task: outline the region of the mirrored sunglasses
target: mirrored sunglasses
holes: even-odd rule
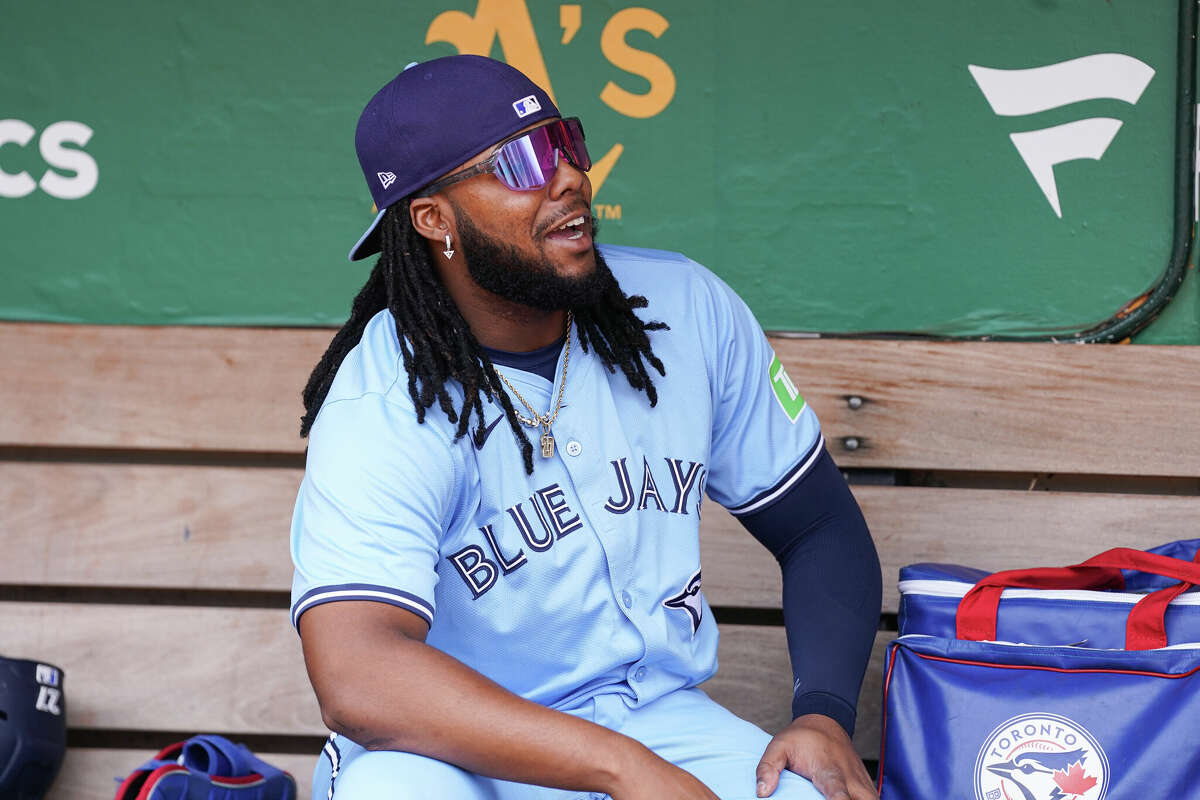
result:
[[[487,160],[441,179],[426,187],[418,195],[428,196],[453,184],[490,171],[508,188],[517,191],[528,191],[541,188],[551,180],[558,166],[560,157],[564,157],[573,167],[586,172],[591,168],[591,160],[585,145],[583,128],[578,118],[567,118],[550,121],[541,126],[521,133],[499,143]]]

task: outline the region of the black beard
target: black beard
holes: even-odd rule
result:
[[[566,277],[559,275],[551,264],[544,260],[530,260],[514,247],[489,238],[471,223],[469,217],[460,211],[458,215],[458,231],[461,249],[469,274],[480,287],[507,300],[543,311],[555,311],[593,305],[598,302],[614,280],[607,266],[593,244],[593,250],[596,267],[589,275],[578,277]],[[591,228],[594,244],[596,227],[592,221]]]

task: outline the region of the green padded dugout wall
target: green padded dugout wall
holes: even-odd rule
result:
[[[223,2],[49,0],[7,5],[0,47],[0,318],[138,324],[338,324],[370,264],[347,264],[344,255],[370,217],[370,203],[351,146],[356,115],[372,92],[409,62],[462,51],[501,56],[549,87],[563,111],[583,117],[598,168],[593,174],[602,241],[681,250],[716,270],[744,295],[766,328],[823,331],[899,330],[974,336],[1084,328],[1105,318],[1154,283],[1167,264],[1172,237],[1177,0],[816,0],[733,3],[708,0],[597,1],[496,0]],[[1200,343],[1200,282],[1190,273],[1177,299],[1138,341]]]

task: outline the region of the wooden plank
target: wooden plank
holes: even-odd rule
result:
[[[228,731],[322,736],[326,733],[305,673],[298,640],[288,624],[286,612],[247,609],[158,607],[69,604],[0,603],[0,630],[5,630],[5,652],[13,657],[35,657],[62,666],[70,726],[74,728],[147,730]],[[790,671],[783,628],[727,625],[722,627],[719,674],[705,687],[733,710],[772,732],[786,724],[790,705]],[[868,683],[863,708],[869,708],[877,691]],[[861,735],[870,736],[870,723]]]
[[[793,378],[820,415],[834,455],[843,466],[992,471],[1061,472],[1177,476],[1200,476],[1200,426],[1188,423],[1200,408],[1200,348],[1181,346],[1131,347],[993,343],[953,343],[776,339],[773,343]],[[332,334],[327,330],[96,326],[0,323],[0,345],[6,373],[21,378],[0,383],[0,445],[188,449],[234,451],[301,452],[304,443],[297,436],[301,389]],[[863,445],[850,452],[841,442],[855,436]],[[849,396],[865,398],[857,411],[846,404]]]
[[[756,541],[738,521],[721,506],[706,497],[701,510],[701,557],[704,594],[710,605],[764,608],[779,608],[781,604],[782,580],[779,566],[768,550]]]
[[[1164,347],[1074,346],[1060,344],[836,340],[814,341],[793,340],[773,342],[791,377],[820,416],[832,452],[841,466],[962,470],[1185,476],[1200,476],[1200,427],[1193,422],[1200,410],[1200,348],[1184,346]],[[849,451],[842,441],[853,436],[861,446]],[[849,397],[863,398],[861,408],[850,408]]]
[[[7,544],[6,558],[0,560],[0,584],[94,586],[290,590],[291,574],[287,532],[300,470],[288,469],[0,462],[0,539]],[[921,561],[958,562],[991,570],[1071,563],[1113,546],[1149,547],[1187,535],[1200,513],[1200,497],[861,486],[854,489],[880,551],[885,577],[884,610],[897,610],[896,576],[900,566]],[[779,608],[780,578],[775,560],[724,510],[709,501],[703,511],[701,535],[706,596],[713,605]]]
[[[861,758],[878,760],[882,738],[882,700],[883,694],[884,660],[887,644],[897,638],[896,632],[878,632],[876,637],[858,700],[856,728],[853,739],[856,750]]]
[[[7,556],[0,560],[0,583],[44,585],[91,585],[135,587],[290,590],[292,571],[288,542],[291,512],[303,471],[294,469],[105,464],[0,462],[0,539],[6,543]]]
[[[69,723],[72,728],[193,731],[239,731],[247,733],[327,735],[304,669],[298,636],[291,629],[286,610],[276,610],[0,602],[0,630],[4,630],[4,651],[9,657],[39,658],[64,668]]]
[[[718,674],[701,686],[716,701],[773,735],[791,722],[791,673],[784,630],[780,627],[760,626],[722,625],[721,632]],[[877,760],[880,746],[883,655],[887,643],[896,637],[896,633],[880,632],[877,636],[859,697],[857,722],[853,740],[860,757]]]
[[[155,755],[151,751],[99,748],[73,748],[68,750],[61,769],[45,800],[112,800],[119,781]],[[269,753],[255,753],[258,757],[275,767],[290,772],[297,781],[297,800],[311,800],[311,778],[318,756]],[[163,741],[164,747],[173,742]]]
[[[0,383],[0,445],[222,450],[233,451],[302,452],[305,443],[300,438],[301,390],[332,336],[329,330],[103,326],[0,323],[0,346],[6,375],[20,377]]]
[[[775,734],[791,721],[791,672],[784,628],[776,626],[721,625],[718,652],[719,664],[717,674],[701,686],[712,698],[743,718],[754,723],[769,733]]]
[[[1059,566],[1074,563],[1109,548],[1123,546],[1144,549],[1191,535],[1200,512],[1200,497],[1149,495],[859,486],[854,489],[880,553],[884,582],[883,610],[893,613],[898,609],[897,573],[902,565],[924,562],[960,563],[991,571],[1036,566]],[[711,604],[768,608],[779,608],[781,587],[778,564],[730,515],[710,503],[703,511],[702,544],[705,594]]]

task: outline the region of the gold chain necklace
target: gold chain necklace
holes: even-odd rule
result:
[[[571,343],[571,333],[573,314],[568,310],[566,318],[566,338],[563,369],[558,395],[553,409],[541,415],[534,408],[515,388],[501,372],[493,367],[495,373],[512,393],[529,411],[533,418],[531,419],[514,410],[514,414],[520,422],[531,427],[541,427],[542,433],[540,439],[541,451],[544,458],[553,457],[555,444],[551,429],[560,411],[564,395]]]

